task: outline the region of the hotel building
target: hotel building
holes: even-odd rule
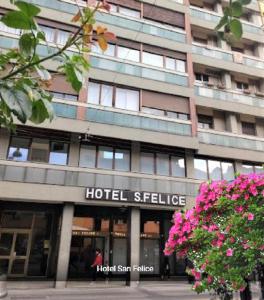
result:
[[[193,207],[200,183],[206,180],[233,179],[236,173],[263,172],[264,152],[264,35],[262,20],[257,1],[253,0],[246,8],[241,19],[244,31],[242,39],[231,46],[218,38],[214,29],[229,1],[200,0],[108,0],[112,4],[110,13],[97,12],[96,20],[118,36],[104,54],[94,44],[90,57],[91,68],[80,93],[76,93],[61,75],[55,75],[50,90],[54,95],[54,107],[57,116],[55,120],[38,126],[18,124],[16,135],[0,128],[0,266],[10,279],[30,280],[37,279],[47,279],[56,287],[65,287],[69,280],[90,278],[91,273],[90,266],[94,258],[94,248],[101,248],[105,266],[128,266],[141,265],[149,267],[152,271],[110,272],[108,277],[123,279],[132,284],[147,277],[160,278],[164,274],[166,262],[163,251],[174,210]],[[62,44],[76,28],[70,21],[77,10],[74,0],[29,0],[42,8],[37,21],[44,32],[51,47]],[[0,24],[0,51],[17,47],[19,32]],[[170,273],[176,278],[185,274],[186,262],[174,256],[169,257]],[[13,8],[8,1],[0,0],[0,15]],[[43,44],[37,48],[40,55],[47,56],[47,46]],[[51,61],[46,66],[51,72],[56,70],[57,62]],[[79,1],[80,5],[87,6],[87,1]]]

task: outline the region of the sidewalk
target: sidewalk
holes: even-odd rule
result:
[[[47,288],[37,289],[9,289],[8,297],[4,298],[4,300],[120,300],[141,300],[145,299],[162,300],[207,300],[211,299],[209,294],[198,295],[191,290],[191,285],[184,282],[146,282],[140,283],[140,285],[136,287],[128,287],[124,286],[124,282],[117,282],[106,284],[102,282],[96,283],[91,285],[84,282],[80,283],[76,286],[72,283],[68,288],[62,289]],[[256,289],[253,287],[254,300],[259,300],[257,296]],[[234,300],[239,299],[235,296]]]

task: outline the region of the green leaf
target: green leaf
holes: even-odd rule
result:
[[[41,80],[46,81],[51,80],[51,76],[50,74],[46,69],[42,67],[38,67],[36,66],[35,68],[41,79]]]
[[[36,41],[34,37],[31,33],[26,33],[21,36],[19,40],[19,47],[22,54],[22,55],[26,56],[30,56],[33,52],[36,46]]]
[[[220,20],[218,24],[215,28],[216,32],[217,31],[228,22],[228,16],[224,15]]]
[[[39,14],[40,10],[41,12],[40,8],[30,3],[29,3],[22,1],[16,1],[14,4],[27,16],[30,18],[34,17]]]
[[[31,29],[32,22],[31,21],[23,12],[19,11],[11,11],[9,12],[1,18],[1,22],[2,22],[7,26],[12,28],[29,30],[30,29]]]
[[[43,41],[46,41],[45,33],[41,31],[38,31],[37,34],[37,38]]]
[[[243,31],[241,22],[237,19],[233,19],[230,23],[230,29],[231,31],[235,37],[235,38],[240,39],[242,37]]]
[[[236,2],[232,2],[231,9],[232,7],[232,15],[235,17],[239,17],[241,16],[243,12],[242,5],[239,1],[234,1]]]
[[[15,89],[14,87],[11,89],[5,88],[7,87],[2,87],[0,90],[0,94],[3,100],[9,108],[18,118],[22,123],[25,123],[32,113],[32,102],[27,94],[21,90]]]
[[[75,91],[79,92],[82,86],[82,76],[80,76],[80,72],[77,71],[79,70],[75,70],[74,66],[71,64],[66,64],[64,68],[64,70],[66,75],[67,81],[71,83],[72,86]]]
[[[43,122],[47,119],[49,119],[51,122],[54,117],[54,110],[51,102],[48,100],[44,98],[34,102],[33,105],[32,111],[32,115],[30,119],[33,123],[38,124],[42,123]]]

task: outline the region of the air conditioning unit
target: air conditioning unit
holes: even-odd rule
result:
[[[44,141],[38,140],[34,141],[34,139],[31,146],[30,160],[36,162],[42,162],[47,163],[49,158],[49,145],[48,141]]]

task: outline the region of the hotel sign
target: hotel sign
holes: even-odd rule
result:
[[[173,194],[147,192],[133,191],[113,189],[103,188],[95,188],[91,187],[86,189],[86,196],[85,196],[87,200],[95,200],[110,201],[127,203],[148,204],[163,206],[169,206],[182,207],[186,205],[186,197],[181,195]]]

